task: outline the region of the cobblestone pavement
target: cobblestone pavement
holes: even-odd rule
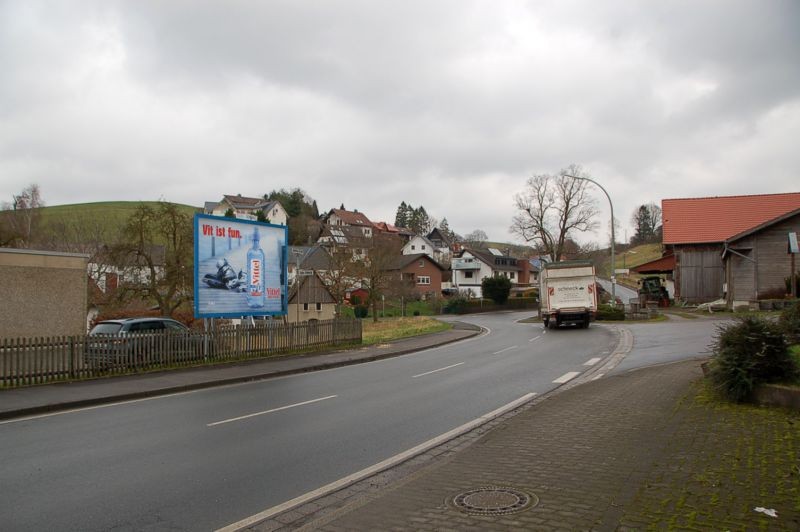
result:
[[[472,439],[428,457],[428,463],[404,472],[402,467],[379,478],[369,479],[338,493],[254,527],[258,530],[296,529],[329,531],[356,530],[748,530],[800,530],[800,413],[781,409],[719,404],[704,388],[698,361],[688,361],[643,369],[586,383],[556,394],[501,420]],[[496,515],[473,515],[453,507],[454,496],[480,487],[509,487],[531,495],[534,505],[519,512]],[[777,518],[755,510],[760,507],[777,511]]]

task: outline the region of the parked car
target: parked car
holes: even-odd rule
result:
[[[84,352],[84,362],[93,367],[140,367],[164,364],[198,358],[202,358],[201,340],[183,324],[171,318],[147,317],[106,320],[97,323],[90,332]]]

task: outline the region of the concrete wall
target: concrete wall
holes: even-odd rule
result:
[[[72,335],[86,334],[87,294],[88,275],[87,270],[89,255],[81,255],[0,248],[0,339],[7,338]]]

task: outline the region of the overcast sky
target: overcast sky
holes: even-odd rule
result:
[[[482,228],[493,240],[509,241],[514,196],[532,174],[555,172],[572,163],[579,164],[609,191],[622,226],[618,241],[632,235],[629,220],[635,206],[667,198],[800,191],[800,1],[751,1],[435,1],[84,1],[0,0],[0,201],[8,201],[30,183],[39,183],[47,205],[103,201],[160,199],[199,206],[228,194],[259,196],[274,189],[301,187],[325,210],[344,204],[376,221],[393,221],[400,201],[420,206],[461,234]],[[602,230],[580,238],[607,244],[608,200],[596,189]]]

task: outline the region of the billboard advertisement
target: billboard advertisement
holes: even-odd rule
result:
[[[287,253],[288,229],[284,226],[231,218],[196,214],[194,220],[194,313],[197,318],[260,316],[286,315],[287,311]]]

